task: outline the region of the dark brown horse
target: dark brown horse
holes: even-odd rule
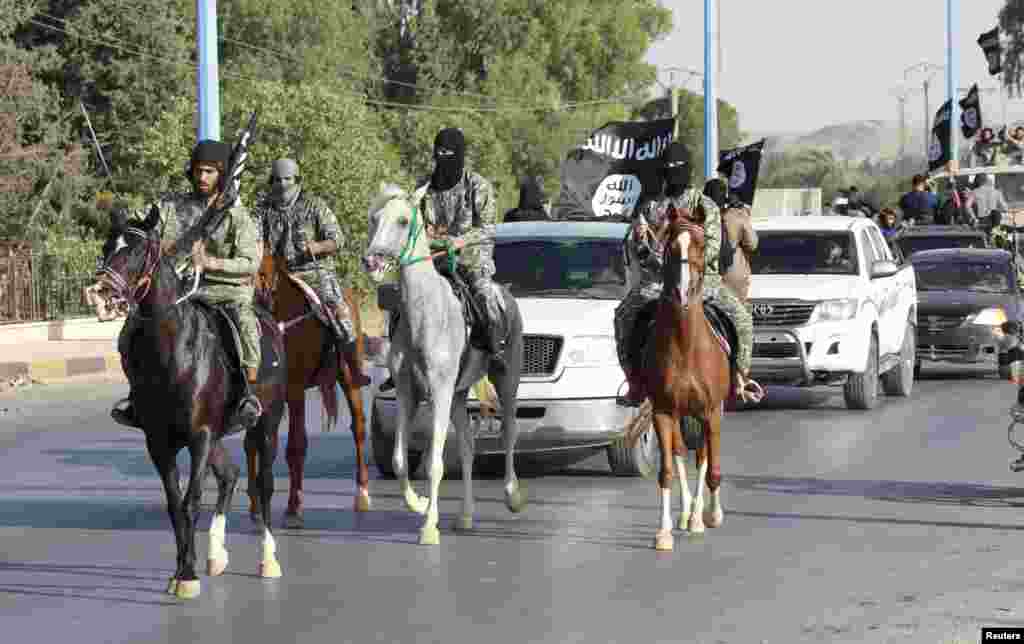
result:
[[[666,234],[663,292],[655,313],[654,328],[646,345],[641,375],[650,406],[661,455],[661,468],[658,482],[662,501],[661,525],[656,535],[655,549],[672,551],[671,489],[675,468],[682,489],[683,503],[680,528],[687,526],[692,533],[703,533],[705,520],[710,527],[719,527],[723,519],[720,497],[720,428],[724,402],[730,394],[732,377],[728,355],[715,334],[705,313],[703,291],[705,252],[703,237],[680,215],[672,211]],[[698,419],[702,426],[703,445],[697,449],[698,491],[691,513],[689,491],[685,473],[686,450],[680,424],[686,416]],[[703,515],[702,480],[705,476],[710,494],[710,509]],[[629,442],[635,442],[637,434],[626,436]]]
[[[333,332],[318,320],[302,288],[288,272],[283,258],[266,252],[257,279],[257,288],[267,300],[275,318],[284,332],[288,371],[287,403],[289,420],[286,459],[289,469],[290,489],[285,519],[285,527],[298,528],[303,526],[303,490],[304,468],[308,444],[305,420],[305,392],[312,388],[319,388],[324,408],[324,430],[328,431],[335,426],[338,413],[336,384],[340,386],[347,399],[356,449],[356,490],[354,510],[369,511],[368,471],[364,451],[366,430],[361,388],[366,382],[355,382],[350,364],[335,346]],[[343,295],[353,315],[353,325],[357,335],[354,361],[357,365],[363,363],[364,341],[358,303],[351,289],[344,289]],[[248,454],[250,477],[253,471],[252,454]],[[251,504],[255,504],[254,489],[250,487]]]
[[[195,570],[196,551],[195,540],[200,508],[201,484],[208,467],[218,480],[218,495],[209,537],[208,575],[220,575],[229,563],[224,545],[226,516],[240,472],[222,443],[227,419],[244,390],[232,333],[221,313],[189,297],[170,259],[162,254],[155,209],[139,227],[129,227],[112,215],[111,233],[104,247],[99,281],[136,307],[139,327],[133,335],[128,359],[134,407],[146,440],[147,449],[164,485],[168,512],[177,543],[177,566],[167,590],[181,598],[194,598],[200,594],[200,583]],[[262,358],[255,392],[264,410],[258,422],[244,434],[246,451],[255,455],[255,486],[264,523],[260,576],[281,577],[269,523],[276,445],[273,439],[284,411],[285,372],[283,340],[267,310],[256,309],[262,332]],[[176,454],[184,448],[190,452],[190,477],[184,496],[179,488]]]

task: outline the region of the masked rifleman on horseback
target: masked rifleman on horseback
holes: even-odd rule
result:
[[[205,139],[193,148],[187,175],[192,185],[192,192],[169,194],[152,205],[158,212],[163,254],[175,257],[175,265],[180,267],[189,260],[202,273],[196,298],[227,311],[238,329],[237,354],[245,375],[246,391],[234,413],[227,423],[228,434],[253,427],[262,412],[261,404],[250,388],[256,383],[260,357],[259,327],[253,306],[254,280],[262,255],[261,231],[257,222],[244,206],[231,206],[217,228],[189,248],[179,248],[177,242],[202,216],[208,208],[215,205],[225,188],[225,171],[231,152],[229,144]],[[124,324],[117,343],[126,375],[134,368],[130,359],[132,338],[139,326],[138,314],[133,311]],[[118,423],[139,428],[130,391],[129,397],[115,405],[111,415]],[[133,213],[133,218],[142,219],[149,209]]]
[[[371,381],[357,364],[356,337],[352,315],[334,271],[321,263],[338,253],[343,241],[336,216],[323,199],[302,188],[298,163],[291,159],[284,158],[273,161],[269,181],[270,191],[259,200],[254,211],[262,225],[263,235],[269,251],[284,256],[288,272],[310,287],[321,301],[334,315],[330,320],[341,353],[345,358],[357,386],[367,386]]]
[[[619,359],[626,376],[629,390],[619,403],[627,406],[639,406],[646,396],[639,381],[638,351],[633,336],[640,312],[661,296],[662,285],[664,242],[662,238],[670,209],[685,210],[696,213],[700,209],[704,214],[703,228],[706,268],[703,285],[705,299],[711,299],[731,317],[735,324],[739,343],[737,359],[738,368],[736,394],[744,401],[759,402],[764,393],[757,383],[749,380],[753,339],[753,327],[751,314],[732,290],[723,285],[719,269],[719,255],[721,243],[721,218],[719,209],[715,202],[690,185],[691,161],[689,150],[681,142],[672,142],[663,153],[664,194],[659,198],[647,200],[639,205],[625,242],[624,252],[628,263],[634,265],[631,289],[615,312],[615,333]]]
[[[493,257],[493,242],[497,213],[493,187],[487,179],[465,167],[465,141],[462,131],[456,128],[445,128],[436,135],[433,154],[435,165],[432,175],[424,181],[428,186],[422,201],[417,205],[424,219],[433,247],[443,248],[449,245],[461,251],[458,256],[458,267],[486,317],[486,349],[500,361],[504,350],[505,335],[502,297],[492,279],[495,272]],[[390,378],[381,386],[381,390],[393,389],[394,381]]]

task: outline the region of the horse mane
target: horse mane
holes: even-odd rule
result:
[[[368,215],[372,217],[376,213],[386,207],[388,203],[395,199],[399,199],[408,200],[410,196],[408,192],[396,184],[390,183],[382,183],[379,193],[372,199],[368,209]]]

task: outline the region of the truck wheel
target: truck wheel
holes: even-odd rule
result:
[[[916,330],[914,325],[908,323],[900,353],[899,365],[882,375],[882,381],[883,389],[888,396],[910,397],[915,377],[916,353]]]
[[[387,479],[394,479],[395,475],[392,461],[395,444],[393,439],[384,436],[378,424],[377,418],[375,414],[371,426],[370,435],[374,462],[381,476]],[[409,478],[413,479],[419,467],[423,456],[421,452],[407,449],[407,461]]]
[[[850,375],[844,387],[844,397],[849,409],[868,410],[872,409],[877,405],[879,384],[878,363],[878,342],[876,333],[872,332],[868,355],[868,362],[864,373]]]

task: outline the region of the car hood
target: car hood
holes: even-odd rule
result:
[[[964,315],[976,312],[989,307],[1000,307],[1006,309],[1008,314],[1012,317],[1015,299],[1012,295],[984,293],[963,290],[931,291],[918,290],[917,294],[919,315]]]
[[[860,282],[859,276],[853,275],[752,275],[749,299],[794,299],[812,301],[819,301],[831,299],[840,299],[855,296]]]
[[[525,334],[546,334],[563,336],[580,335],[614,335],[614,311],[620,302],[616,300],[586,300],[567,298],[525,298],[516,298],[523,320]]]

